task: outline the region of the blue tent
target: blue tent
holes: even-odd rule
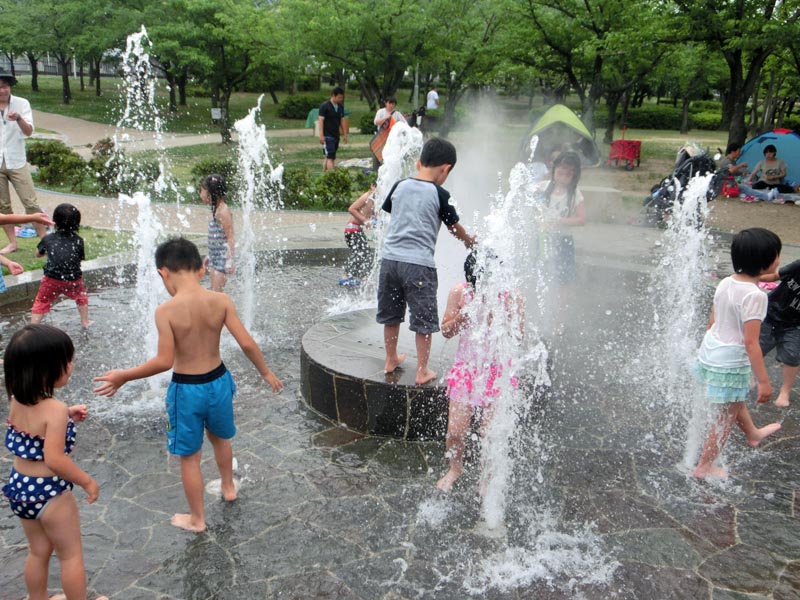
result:
[[[771,144],[777,148],[777,158],[781,159],[787,164],[787,174],[786,179],[790,182],[796,184],[800,183],[800,134],[788,129],[776,129],[761,134],[752,139],[742,147],[742,154],[737,163],[746,162],[750,171],[758,162],[764,158],[763,148]]]

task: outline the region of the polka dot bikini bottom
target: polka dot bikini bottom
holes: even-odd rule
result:
[[[57,476],[38,477],[22,474],[12,468],[8,482],[2,489],[4,495],[9,499],[11,508],[15,515],[21,518],[30,519],[40,518],[47,502],[62,493],[73,489],[72,483]]]

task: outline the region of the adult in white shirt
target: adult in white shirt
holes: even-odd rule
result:
[[[17,79],[9,74],[0,71],[0,214],[13,214],[11,203],[10,186],[13,186],[25,209],[26,214],[42,213],[38,205],[32,179],[26,164],[25,138],[33,134],[33,119],[30,104],[26,99],[11,95],[11,87],[17,83]],[[10,243],[0,250],[2,254],[13,252],[18,248],[14,224],[4,224],[3,228]],[[43,224],[33,223],[39,237],[43,237],[47,233]]]
[[[439,96],[434,86],[427,95],[427,100],[426,109],[437,109],[439,106]]]

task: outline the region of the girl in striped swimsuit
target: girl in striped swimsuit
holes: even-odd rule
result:
[[[211,291],[222,292],[228,275],[233,273],[235,268],[234,253],[234,237],[232,217],[226,202],[227,187],[224,179],[219,174],[212,174],[204,177],[200,184],[200,197],[203,202],[210,205],[212,215],[209,221],[208,234],[208,264],[210,268]]]

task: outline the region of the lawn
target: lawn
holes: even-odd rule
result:
[[[92,259],[132,249],[132,234],[128,232],[116,232],[111,230],[81,227],[79,234],[85,241],[86,260]],[[7,255],[9,259],[21,264],[26,271],[44,268],[45,258],[36,257],[36,248],[39,241],[39,237],[29,238],[18,237],[18,250],[11,254]],[[4,266],[3,273],[8,276],[9,272]]]

